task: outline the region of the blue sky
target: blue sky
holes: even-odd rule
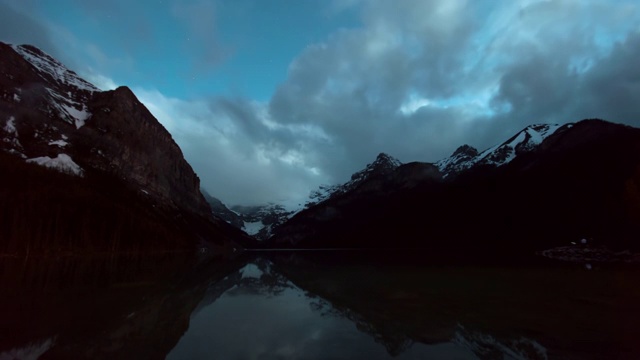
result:
[[[61,39],[52,39],[61,50],[70,44],[75,48],[72,55],[80,67],[89,66],[99,72],[109,74],[116,83],[136,85],[151,84],[165,95],[190,98],[232,93],[263,101],[268,100],[278,83],[286,77],[286,71],[291,60],[309,44],[322,41],[335,29],[357,25],[357,19],[353,13],[333,11],[322,2],[308,1],[250,1],[246,0],[228,1],[112,1],[108,4],[98,1],[61,0],[57,1],[37,1],[22,7],[28,15],[47,21],[61,33]]]
[[[175,138],[202,181],[204,189],[229,204],[251,204],[272,201],[299,202],[320,184],[343,182],[383,151],[405,161],[438,161],[465,143],[483,149],[534,123],[566,123],[594,117],[640,126],[640,31],[640,6],[637,1],[581,0],[392,0],[158,0],[154,1],[42,0],[0,0],[0,40],[37,45],[104,90],[127,84]]]

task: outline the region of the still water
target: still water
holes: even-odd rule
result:
[[[632,267],[571,265],[535,262],[502,265],[437,263],[415,254],[393,254],[288,252],[245,254],[235,259],[206,261],[179,254],[148,258],[125,258],[0,259],[0,360],[20,359],[459,359],[640,359],[640,270]]]

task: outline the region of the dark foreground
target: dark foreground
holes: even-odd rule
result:
[[[343,252],[280,252],[245,254],[233,260],[199,261],[184,254],[142,258],[107,257],[97,258],[26,259],[0,258],[0,359],[164,359],[388,359],[456,358],[463,359],[640,359],[640,345],[636,337],[640,316],[640,268],[614,265],[588,267],[537,261],[497,265],[443,263],[419,254]]]

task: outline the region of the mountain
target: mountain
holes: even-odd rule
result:
[[[203,191],[205,198],[210,205],[214,216],[218,217],[234,227],[245,232],[246,234],[259,241],[263,241],[271,237],[273,230],[293,216],[299,210],[287,210],[283,205],[270,203],[265,205],[244,206],[240,205],[233,206],[229,208],[220,200],[209,194],[205,191]],[[245,244],[249,247],[260,247],[261,245],[255,242]]]
[[[279,204],[270,203],[265,205],[249,206],[232,206],[232,210],[240,215],[243,222],[241,229],[258,240],[263,241],[271,237],[274,230],[293,216],[298,211],[289,211],[284,206]]]
[[[127,87],[120,87],[112,91],[101,91],[56,60],[35,47],[27,45],[16,46],[0,43],[0,164],[3,173],[0,192],[5,204],[0,224],[3,239],[0,250],[10,252],[37,251],[75,251],[79,249],[99,251],[129,251],[143,248],[156,250],[200,246],[226,247],[241,234],[212,216],[210,207],[199,190],[199,179],[171,136]]]
[[[231,210],[220,200],[211,195],[203,189],[201,191],[205,199],[209,204],[214,215],[236,228],[241,229],[244,225],[241,214]]]
[[[309,199],[304,206],[288,207],[282,204],[273,203],[249,206],[237,205],[228,207],[218,199],[204,192],[205,198],[209,203],[215,216],[242,230],[259,241],[264,241],[270,238],[278,228],[296,214],[306,208],[311,207],[328,199],[354,190],[361,184],[370,179],[387,175],[401,165],[400,161],[384,153],[380,153],[375,160],[360,171],[352,175],[350,180],[344,184],[320,186],[318,190],[311,192]],[[262,246],[257,244],[253,245]]]
[[[338,196],[354,190],[364,182],[372,178],[384,176],[389,174],[403,164],[400,161],[385,153],[380,153],[372,163],[366,165],[364,169],[353,174],[347,183],[335,185],[322,185],[319,189],[312,192],[310,196],[310,200],[305,204],[306,208],[310,207],[327,200],[332,197]]]
[[[474,148],[468,145],[464,145],[458,148],[450,157],[437,162],[436,164],[442,173],[444,178],[457,175],[475,166],[490,165],[497,167],[507,164],[520,155],[534,150],[548,137],[559,130],[563,131],[565,128],[570,128],[572,124],[565,125],[564,127],[558,125],[541,124],[528,126],[524,129],[504,142],[488,149],[480,153]]]
[[[535,125],[527,127],[504,142],[481,152],[469,146],[461,147],[450,157],[433,164],[416,162],[402,165],[383,175],[370,177],[348,191],[329,198],[302,211],[278,228],[269,242],[273,247],[326,248],[419,248],[471,257],[509,254],[530,254],[535,251],[565,245],[584,237],[593,238],[598,243],[612,248],[638,250],[640,246],[636,239],[640,233],[640,129],[594,119],[566,125]]]

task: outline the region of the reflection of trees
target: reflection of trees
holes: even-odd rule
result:
[[[147,257],[125,258],[120,257],[41,259],[0,259],[0,288],[4,289],[0,302],[3,315],[0,320],[0,354],[28,350],[48,339],[54,339],[40,359],[59,358],[125,359],[164,358],[188,328],[191,315],[210,285],[241,267],[243,263],[233,260],[198,263],[191,256],[170,254],[165,257]]]
[[[497,341],[486,332],[496,328],[495,314],[501,314],[504,309],[495,306],[495,294],[478,292],[480,283],[494,281],[495,273],[470,275],[467,271],[437,272],[428,272],[427,276],[414,274],[413,269],[395,271],[391,268],[375,270],[370,260],[365,260],[364,265],[341,258],[336,259],[322,253],[318,255],[291,255],[274,257],[274,267],[289,278],[298,287],[307,292],[311,309],[324,316],[334,316],[348,319],[354,323],[359,330],[369,335],[377,342],[383,345],[391,356],[396,356],[411,348],[414,343],[430,344],[455,342],[466,347],[482,359],[507,358],[513,354],[526,354],[520,358],[533,359],[545,358],[536,356],[545,353],[542,347],[534,347],[536,343],[523,338]],[[463,332],[456,326],[460,322],[467,324],[476,322],[478,311],[486,311],[490,319],[482,328],[482,332]],[[503,285],[508,289],[511,284],[507,282]]]
[[[284,279],[291,282],[304,291],[306,296],[310,301],[309,308],[323,316],[330,316],[348,319],[355,324],[358,330],[369,335],[378,343],[382,344],[390,355],[397,356],[411,347],[413,341],[402,328],[392,322],[377,321],[378,319],[366,316],[362,309],[366,307],[367,300],[359,296],[359,292],[345,282],[340,283],[341,279],[340,275],[334,273],[326,278],[329,282],[317,281],[322,278],[323,267],[308,261],[303,257],[291,254],[276,258],[273,266],[281,275]]]

